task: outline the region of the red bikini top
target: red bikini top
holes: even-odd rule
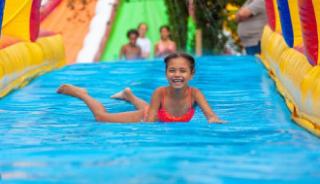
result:
[[[190,104],[189,110],[184,114],[182,116],[178,116],[178,117],[172,115],[166,111],[165,106],[165,89],[167,88],[163,88],[162,93],[161,107],[158,111],[158,117],[159,121],[164,122],[187,122],[191,120],[194,114],[195,110],[192,106],[192,99],[191,88],[188,88],[188,96]]]

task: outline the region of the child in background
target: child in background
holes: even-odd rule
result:
[[[176,52],[176,43],[171,40],[170,35],[170,27],[165,25],[160,27],[160,37],[161,37],[159,42],[155,45],[155,56],[158,57],[164,57],[172,53]]]
[[[130,42],[124,45],[123,45],[120,51],[119,58],[120,59],[124,58],[128,60],[135,59],[140,59],[141,57],[141,49],[137,44],[137,39],[139,35],[138,31],[134,29],[132,29],[127,32],[127,36]]]
[[[137,40],[137,45],[139,45],[141,49],[142,53],[141,57],[145,59],[149,58],[151,49],[151,40],[146,37],[146,33],[148,29],[148,27],[146,23],[140,23],[138,27],[139,36]]]
[[[209,123],[220,123],[222,122],[215,114],[210,107],[204,96],[200,90],[189,86],[188,82],[192,79],[195,72],[195,62],[193,57],[184,53],[174,53],[169,55],[164,59],[166,66],[166,75],[169,85],[170,86],[160,87],[155,90],[152,96],[150,106],[145,102],[134,95],[128,87],[126,89],[112,96],[112,98],[122,99],[132,103],[137,109],[136,111],[117,113],[108,113],[100,102],[96,101],[95,99],[88,95],[87,91],[81,88],[70,85],[63,85],[56,91],[59,93],[76,97],[85,102],[92,112],[97,121],[110,122],[117,122],[121,123],[130,122],[153,122],[157,121],[166,122],[187,122],[191,120],[195,111],[195,105],[199,105],[206,117]]]

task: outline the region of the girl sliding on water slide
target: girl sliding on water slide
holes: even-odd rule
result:
[[[204,96],[200,90],[189,86],[188,83],[192,78],[195,72],[195,62],[193,57],[184,53],[174,53],[167,56],[164,60],[166,67],[166,76],[170,86],[156,88],[152,96],[150,106],[145,102],[134,95],[129,88],[127,88],[111,97],[113,98],[125,100],[132,103],[137,109],[136,111],[117,113],[108,113],[102,104],[90,96],[85,89],[70,85],[64,84],[56,91],[59,93],[76,97],[85,102],[92,112],[97,121],[108,122],[117,122],[121,123],[132,122],[153,122],[157,121],[166,122],[186,122],[191,120],[195,111],[194,106],[199,105],[206,117],[209,123],[223,123],[215,114],[210,107]]]

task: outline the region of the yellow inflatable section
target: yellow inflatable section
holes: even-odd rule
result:
[[[38,31],[36,26],[32,24],[35,17],[33,17],[36,11],[34,8],[35,8],[35,3],[39,3],[38,0],[34,1],[30,0],[6,0],[5,3],[3,19],[2,26],[2,34],[10,36],[16,37],[22,40],[28,41],[31,39],[31,35]]]
[[[317,26],[318,30],[317,28],[318,40],[318,55],[320,54],[320,1],[318,0],[312,0],[313,5],[315,14],[316,22]],[[318,56],[318,64],[320,64],[320,57]]]
[[[291,18],[293,33],[294,41],[293,46],[302,46],[303,41],[302,37],[302,33],[301,28],[299,16],[298,1],[294,1],[296,0],[288,2]]]
[[[63,43],[61,35],[56,35],[47,37],[40,38],[35,42],[21,42],[10,46],[0,50],[0,98],[5,96],[7,94],[13,89],[19,88],[24,86],[32,79],[42,74],[65,65],[65,57]]]
[[[266,25],[261,39],[261,49],[262,51],[260,56],[263,63],[268,70],[270,75],[274,80],[279,91],[283,96],[289,109],[292,113],[292,119],[298,123],[298,124],[314,134],[320,137],[320,65],[311,65],[305,53],[303,48],[299,50],[289,47],[286,43],[281,33],[276,31],[272,31],[268,24]],[[292,22],[300,21],[299,19],[301,15],[296,16],[291,16]],[[320,22],[319,11],[317,11],[317,21]],[[301,35],[295,35],[295,39],[301,39]],[[293,29],[301,29],[297,24]],[[297,44],[302,40],[295,40]],[[302,31],[300,30],[294,30],[297,33]],[[293,4],[297,4],[298,3],[289,1]],[[318,33],[320,29],[318,24]],[[314,8],[319,10],[319,7]]]
[[[65,65],[65,55],[62,35],[52,35],[38,38],[40,15],[40,0],[6,0],[4,9],[0,45],[0,99],[14,89],[25,86],[30,80],[42,74]]]

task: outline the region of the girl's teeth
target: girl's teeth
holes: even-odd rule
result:
[[[182,82],[182,80],[180,79],[174,79],[173,82]]]

